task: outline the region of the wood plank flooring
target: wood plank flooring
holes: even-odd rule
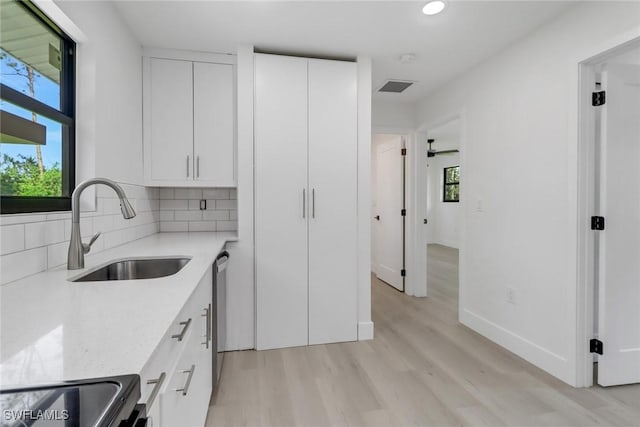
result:
[[[325,345],[259,352],[247,351],[227,353],[220,386],[209,412],[206,426],[532,426],[640,426],[640,385],[606,388],[574,389],[458,323],[457,318],[457,250],[430,244],[429,261],[430,298],[410,298],[373,277],[372,290],[372,314],[375,325],[375,339],[371,341]]]

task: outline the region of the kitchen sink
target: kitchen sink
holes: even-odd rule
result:
[[[72,280],[74,282],[125,280],[148,279],[164,277],[175,274],[179,271],[189,262],[191,258],[185,257],[172,257],[160,258],[157,257],[153,258],[145,258],[125,259],[119,260],[92,270],[87,273]]]

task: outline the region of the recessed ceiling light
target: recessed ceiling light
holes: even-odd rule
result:
[[[441,0],[434,0],[436,1],[431,1],[429,2],[423,7],[422,12],[426,15],[435,15],[443,11],[445,7],[445,2]]]

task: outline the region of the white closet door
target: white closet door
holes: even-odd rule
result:
[[[194,62],[193,67],[194,140],[195,176],[196,181],[205,181],[217,186],[235,186],[234,125],[233,66],[228,64],[202,63]]]
[[[150,90],[151,126],[151,180],[184,180],[193,176],[193,87],[192,62],[185,61],[151,58],[150,63],[151,86]]]
[[[599,316],[598,337],[603,343],[603,355],[598,357],[598,385],[609,386],[640,382],[640,121],[640,66],[636,65],[611,63],[606,66],[602,81],[606,94],[606,104],[602,106],[601,151],[600,213],[605,217],[605,229],[600,231],[599,270]]]
[[[310,202],[309,237],[309,344],[357,340],[357,128],[357,82],[356,63],[322,60],[309,60],[309,180]]]
[[[303,195],[307,197],[307,60],[282,56],[257,54],[255,58],[255,109],[254,113],[255,177],[255,246],[257,309],[257,349],[264,349],[308,345],[307,222],[308,210]]]

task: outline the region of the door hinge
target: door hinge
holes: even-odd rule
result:
[[[401,216],[406,216],[406,209],[401,209]]]
[[[597,92],[593,92],[592,95],[592,106],[600,106],[605,104],[606,102],[606,92],[604,91],[599,91]]]
[[[605,218],[601,216],[592,216],[591,219],[591,230],[604,230],[605,228]]]
[[[401,269],[401,277],[405,277],[406,275],[406,271],[405,269]]]
[[[401,154],[402,156],[406,156],[407,152],[407,149],[406,148],[402,148],[401,150]]]
[[[590,342],[590,353],[596,353],[600,355],[603,355],[603,342],[597,339],[591,339]]]

